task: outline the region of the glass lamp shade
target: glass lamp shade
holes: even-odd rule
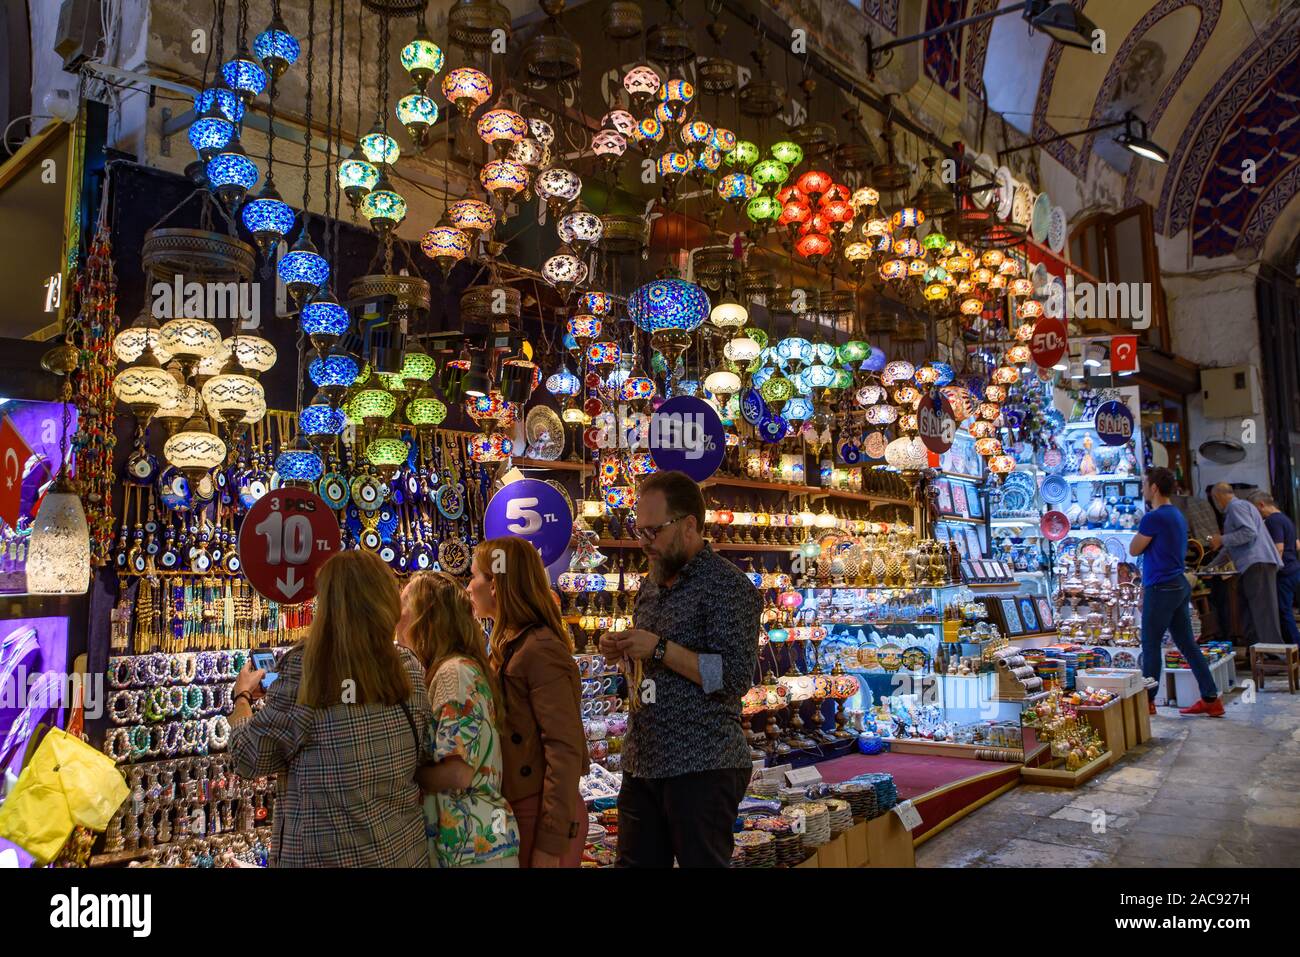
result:
[[[1028,364],[1032,359],[1032,349],[1027,345],[1022,343],[1013,346],[1008,349],[1006,355],[1006,361],[1010,363],[1016,363],[1022,365]]]
[[[420,30],[414,39],[403,47],[400,53],[400,61],[403,68],[417,85],[422,89],[433,76],[441,72],[445,59],[442,49]]]
[[[969,431],[972,437],[978,439],[992,436],[996,434],[996,427],[993,422],[985,420],[976,420],[970,424]]]
[[[376,128],[372,130],[362,137],[359,142],[360,147],[367,160],[374,164],[381,165],[393,165],[400,157],[400,148],[396,140]]]
[[[808,170],[797,179],[795,184],[800,193],[812,201],[816,201],[835,184],[832,178],[827,172],[819,170]]]
[[[901,471],[913,471],[925,468],[928,462],[928,450],[919,436],[907,437],[903,436],[895,439],[889,443],[885,450],[885,457],[887,464]]]
[[[683,79],[670,79],[661,86],[658,92],[658,101],[667,103],[688,106],[692,103],[695,97],[695,89],[691,83]]]
[[[916,239],[909,237],[906,237],[895,240],[892,246],[892,251],[895,256],[902,258],[909,258],[921,255],[921,245]]]
[[[871,248],[869,244],[860,241],[847,244],[844,248],[842,254],[846,261],[857,263],[865,262],[871,255]]]
[[[208,413],[231,423],[240,422],[249,411],[265,401],[264,389],[261,384],[250,376],[237,372],[223,371],[205,382],[200,391]]]
[[[685,174],[691,167],[690,157],[686,153],[676,152],[668,152],[660,156],[656,164],[656,168],[659,175],[670,180]]]
[[[761,389],[762,385],[776,372],[775,366],[768,365],[764,365],[753,371],[750,377],[750,384],[756,389]]]
[[[702,144],[711,144],[714,132],[714,126],[704,121],[699,119],[682,124],[679,130],[679,138],[684,146],[698,146]]]
[[[739,391],[742,384],[739,376],[734,372],[725,369],[712,372],[704,379],[704,386],[709,392],[722,397],[733,395]]]
[[[562,242],[569,245],[588,246],[600,240],[603,235],[603,221],[596,214],[583,210],[576,210],[561,217],[557,224],[557,232]]]
[[[297,301],[301,302],[317,292],[328,280],[330,273],[329,263],[317,252],[304,231],[299,240],[292,249],[281,258],[277,268],[277,274]]]
[[[646,117],[639,122],[633,132],[632,138],[638,145],[644,149],[662,140],[665,134],[664,124],[659,120],[653,117]]]
[[[823,389],[832,387],[836,379],[836,370],[831,366],[818,363],[809,367],[806,371],[806,380],[810,387]]]
[[[1015,459],[1010,455],[1006,454],[1002,454],[993,457],[989,460],[988,465],[989,470],[994,474],[1006,474],[1015,470]]]
[[[391,393],[383,389],[372,388],[359,391],[349,404],[349,410],[353,416],[372,426],[391,417],[396,409],[396,400]]]
[[[625,135],[617,130],[605,129],[596,133],[592,138],[591,145],[593,152],[609,161],[617,160],[626,152],[628,145]]]
[[[881,374],[881,383],[890,386],[913,378],[915,371],[914,366],[905,360],[893,360],[885,365]]]
[[[802,337],[792,336],[779,341],[775,348],[776,355],[781,359],[783,364],[791,362],[802,364],[812,363],[815,355],[815,351],[812,343]]]
[[[180,400],[180,388],[173,374],[158,366],[155,360],[126,368],[117,374],[113,381],[114,396],[137,415],[150,417],[160,409]]]
[[[814,263],[819,260],[832,250],[832,240],[827,236],[819,233],[811,232],[799,238],[795,245],[796,253]]]
[[[255,373],[266,372],[274,366],[278,356],[277,350],[270,342],[263,338],[253,335],[239,335],[226,338],[222,343],[223,350],[234,355],[242,366]]]
[[[513,441],[507,436],[499,431],[486,435],[478,435],[471,437],[468,441],[470,458],[477,463],[490,463],[502,461],[510,456],[513,451]]]
[[[452,226],[467,233],[472,237],[491,231],[496,223],[496,215],[489,204],[480,200],[464,199],[451,204],[447,208],[447,219]]]
[[[338,171],[338,185],[354,202],[358,202],[364,194],[374,188],[380,177],[379,170],[369,161],[359,156],[353,156],[341,162]]]
[[[177,433],[164,443],[164,457],[169,464],[191,475],[209,471],[220,466],[225,458],[227,449],[224,441],[210,431],[199,417],[194,417],[187,422],[184,430]]]
[[[437,121],[439,113],[437,103],[431,98],[417,90],[400,98],[395,107],[395,115],[417,146],[423,146],[429,130]]]
[[[643,401],[651,399],[657,394],[657,389],[653,380],[645,376],[628,376],[619,387],[619,398],[626,402]]]
[[[1017,317],[1023,320],[1036,319],[1041,317],[1044,313],[1044,307],[1042,303],[1036,300],[1031,299],[1020,302],[1017,307]]]
[[[547,378],[545,384],[547,391],[556,396],[575,396],[581,391],[581,380],[564,365],[558,370]]]
[[[529,170],[538,169],[549,162],[550,150],[532,138],[526,138],[512,145],[507,155],[506,159]]]
[[[780,141],[772,145],[770,152],[774,158],[787,166],[792,168],[798,166],[803,160],[803,149],[797,144],[790,141]]]
[[[259,248],[265,251],[288,234],[292,228],[296,217],[294,209],[284,202],[268,176],[265,186],[256,198],[246,203],[241,210],[241,219],[245,227],[252,235]]]
[[[871,406],[882,401],[885,397],[885,390],[880,386],[873,384],[867,384],[858,389],[854,395],[854,399],[857,404],[863,407]]]
[[[975,449],[978,454],[985,457],[990,457],[1002,453],[1002,445],[999,439],[992,437],[979,438],[975,442]]]
[[[577,304],[579,313],[600,317],[609,316],[614,302],[608,293],[596,291],[583,292],[579,297]]]
[[[230,89],[223,82],[203,91],[194,99],[194,113],[200,116],[209,112],[213,106],[233,125],[241,122],[245,112],[245,102]]]
[[[827,202],[823,196],[820,213],[833,228],[842,233],[847,232],[851,226],[855,214],[852,206],[846,200],[838,199]]]
[[[989,422],[993,422],[997,420],[1001,413],[1000,407],[994,402],[984,402],[977,405],[976,412],[979,418]]]
[[[662,85],[662,81],[657,72],[647,65],[640,65],[630,69],[623,79],[623,85],[628,94],[643,103],[648,98],[656,94]]]
[[[484,165],[478,176],[483,187],[503,201],[527,188],[529,181],[528,169],[523,164],[509,160],[494,160]]]
[[[902,228],[914,228],[922,224],[926,218],[922,210],[915,207],[904,207],[894,212],[891,218],[891,225],[896,230]]]
[[[383,430],[371,441],[366,446],[366,458],[373,465],[382,470],[395,470],[408,461],[411,449],[392,427]]]
[[[1005,386],[994,383],[990,383],[984,387],[984,398],[987,403],[994,404],[1004,402],[1007,397],[1007,390]]]
[[[259,95],[266,89],[268,78],[266,72],[259,63],[250,56],[245,48],[221,67],[222,76],[227,86],[247,102]]]
[[[744,305],[737,302],[729,296],[713,306],[709,314],[709,322],[721,329],[727,330],[740,329],[748,320],[748,311]]]
[[[785,203],[782,207],[778,220],[779,226],[794,227],[806,222],[812,217],[811,207],[805,202],[798,200],[794,200]]]
[[[716,189],[719,197],[726,202],[746,201],[757,195],[759,187],[755,180],[745,173],[734,173],[723,176],[719,179]]]
[[[408,383],[415,382],[429,382],[437,371],[436,360],[426,352],[413,349],[405,353],[401,370],[399,374],[401,379]]]
[[[724,161],[729,165],[746,169],[753,165],[759,158],[760,152],[756,144],[750,141],[739,140],[732,149],[725,152]]]
[[[769,186],[781,184],[788,178],[790,171],[788,166],[775,159],[766,159],[758,162],[752,167],[750,174],[760,186]]]
[[[589,364],[599,366],[609,366],[616,365],[622,358],[621,348],[617,343],[609,341],[601,341],[590,344],[586,351],[586,357]]]
[[[867,422],[873,425],[887,425],[897,420],[899,412],[895,407],[886,403],[878,403],[867,407],[864,416]]]
[[[1008,290],[1011,295],[1019,297],[1026,297],[1033,294],[1033,284],[1032,280],[1022,277],[1013,278],[1008,286]]]
[[[725,155],[735,148],[739,142],[736,133],[729,129],[721,127],[716,127],[710,140],[710,144],[712,147]]]
[[[403,197],[391,188],[386,176],[381,174],[380,182],[365,197],[361,203],[361,212],[368,220],[372,228],[382,235],[392,230],[407,216],[407,204]]]
[[[184,362],[195,362],[218,351],[221,346],[221,335],[213,324],[204,320],[195,318],[179,318],[170,320],[160,328],[159,341],[163,349],[167,354]]]
[[[747,336],[741,336],[728,341],[723,348],[724,357],[731,361],[742,364],[748,364],[759,356],[761,348],[758,342]]]
[[[812,400],[803,396],[795,396],[787,402],[782,411],[783,417],[790,421],[806,421],[814,415],[815,410]]]
[[[431,395],[423,395],[417,394],[408,401],[405,408],[405,415],[408,422],[412,425],[422,429],[435,427],[445,420],[448,410],[444,403]]]
[[[209,188],[230,207],[236,206],[257,183],[260,175],[256,165],[245,153],[236,133],[224,149],[207,163],[206,172]]]
[[[746,214],[751,221],[757,224],[770,222],[778,219],[782,208],[780,202],[770,195],[761,194],[751,199],[746,205]]]
[[[880,200],[879,192],[870,186],[864,186],[857,189],[851,194],[850,201],[855,210],[859,212],[876,207]]]
[[[356,382],[360,371],[360,366],[352,356],[341,352],[334,352],[316,358],[309,363],[308,374],[314,385],[327,395],[339,396]]]
[[[917,384],[924,386],[937,385],[939,378],[939,371],[932,366],[927,364],[916,368],[914,375],[914,379]]]
[[[927,234],[921,241],[922,246],[927,250],[932,251],[941,250],[946,247],[947,243],[946,237],[941,233],[936,230]]]
[[[936,302],[944,300],[948,298],[950,291],[947,285],[942,282],[935,281],[927,284],[924,289],[923,294],[925,299],[932,302]]]
[[[491,97],[493,88],[490,78],[483,72],[471,67],[462,67],[450,70],[442,80],[441,88],[445,97],[456,106],[464,116],[468,116]]]
[[[313,485],[322,475],[324,470],[320,455],[308,446],[305,439],[301,437],[294,446],[281,452],[274,462],[275,471],[279,474],[282,483]]]
[[[35,594],[82,594],[88,590],[90,577],[90,543],[87,519],[79,496],[60,479],[44,496],[31,528],[27,551],[26,568],[27,592]]]
[[[548,148],[555,141],[555,132],[550,124],[539,118],[534,117],[527,120],[529,135],[541,145]]]
[[[574,286],[583,282],[587,278],[588,268],[579,257],[565,253],[560,253],[550,257],[543,262],[541,272],[544,279],[564,294]]]
[[[779,408],[781,404],[794,397],[797,393],[795,385],[787,378],[777,371],[762,383],[759,392],[765,402],[774,407]]]
[[[234,131],[234,126],[215,105],[209,112],[199,116],[190,126],[187,135],[189,142],[205,163],[222,151],[228,144]]]
[[[350,314],[328,293],[317,294],[314,299],[303,306],[299,314],[299,323],[301,331],[310,338],[316,347],[331,345],[347,332],[350,324]]]
[[[595,315],[579,315],[572,316],[566,323],[566,331],[580,343],[584,341],[597,338],[601,333],[603,324]]]
[[[1019,369],[1010,365],[1003,365],[994,369],[991,375],[992,382],[999,385],[1012,385],[1019,381],[1021,377]]]
[[[472,244],[469,235],[460,229],[450,226],[436,226],[428,231],[421,239],[420,246],[425,255],[434,260],[443,268],[444,274],[456,263],[468,257]]]
[[[632,114],[624,110],[614,110],[605,114],[602,120],[602,128],[614,130],[626,137],[632,136],[637,126],[637,120]]]
[[[525,138],[529,132],[529,125],[521,115],[512,110],[501,108],[488,111],[479,118],[476,128],[479,136],[489,147],[493,148],[499,158],[503,158],[514,144]]]
[[[303,409],[299,416],[299,429],[311,441],[329,440],[341,434],[346,426],[346,416],[342,410],[331,406],[322,401],[318,400]]]
[[[151,348],[159,364],[165,363],[171,358],[160,345],[160,330],[157,323],[145,308],[130,325],[118,332],[113,341],[113,351],[118,360],[127,364],[135,362],[144,352],[146,348]]]
[[[699,285],[676,278],[654,280],[634,290],[627,302],[627,313],[636,326],[646,332],[654,333],[663,330],[693,331],[706,319],[711,309],[707,294]]]
[[[187,385],[178,382],[174,398],[158,408],[154,415],[154,419],[173,423],[186,421],[200,410],[200,397],[197,390]]]
[[[893,403],[900,407],[916,407],[919,403],[922,397],[921,391],[909,384],[904,384],[897,387],[893,390],[892,399]]]

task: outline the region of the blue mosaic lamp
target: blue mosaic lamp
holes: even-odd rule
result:
[[[305,220],[299,238],[292,249],[280,259],[277,269],[278,276],[285,284],[296,304],[300,307],[326,283],[330,274],[329,264],[317,251],[309,236]]]
[[[350,315],[328,290],[321,290],[312,300],[304,305],[300,311],[299,322],[301,331],[308,336],[313,346],[319,352],[327,352],[347,331],[350,324]]]
[[[255,37],[253,44],[253,52],[265,70],[274,78],[279,78],[295,63],[300,53],[300,42],[290,33],[281,17],[277,14],[273,18],[267,28]]]
[[[337,436],[343,432],[346,426],[346,416],[343,410],[330,405],[323,395],[318,395],[313,403],[303,408],[299,415],[299,430],[313,445],[320,447],[332,445]]]
[[[787,401],[782,413],[788,421],[804,421],[812,417],[814,413],[814,407],[811,400],[803,396],[797,396]]]
[[[323,475],[323,465],[319,454],[311,448],[304,436],[300,435],[290,447],[281,452],[275,461],[275,470],[279,475],[283,485],[314,488],[314,483]]]
[[[247,194],[256,184],[259,178],[258,168],[244,151],[236,128],[226,147],[207,164],[206,173],[209,187],[229,210],[234,210],[238,208]]]
[[[199,94],[195,99],[194,109],[196,114],[205,114],[214,104],[233,125],[241,122],[245,111],[245,105],[242,99],[228,87],[223,79]]]
[[[221,71],[226,84],[247,103],[265,90],[268,82],[268,77],[262,67],[251,55],[246,47],[241,47],[235,57],[223,64]]]
[[[357,360],[345,352],[335,349],[312,360],[308,368],[308,376],[325,398],[332,403],[337,403],[354,383],[359,375],[360,369]]]
[[[292,228],[296,217],[295,211],[282,198],[275,188],[272,174],[268,172],[264,186],[256,198],[244,205],[240,216],[244,226],[251,233],[256,244],[264,255],[277,243],[286,237]]]
[[[190,126],[187,136],[190,143],[205,164],[221,152],[228,144],[234,132],[234,125],[221,110],[213,97],[209,105]]]
[[[566,366],[562,366],[558,370],[547,378],[545,384],[547,391],[556,396],[575,396],[581,389],[581,380]]]
[[[629,298],[627,304],[628,315],[637,327],[650,334],[653,347],[674,363],[690,343],[690,335],[709,315],[711,307],[707,294],[699,285],[673,277],[657,279],[636,289]]]

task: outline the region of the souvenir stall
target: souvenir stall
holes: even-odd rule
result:
[[[182,177],[115,163],[56,363],[76,397],[78,469],[93,580],[90,670],[107,680],[106,715],[87,727],[92,742],[120,768],[131,796],[82,856],[93,866],[265,864],[275,782],[240,780],[225,759],[233,677],[252,653],[281,654],[311,628],[315,569],[339,548],[372,550],[402,577],[433,568],[466,577],[476,542],[513,533],[540,549],[574,634],[592,773],[582,782],[593,820],[589,864],[612,860],[623,736],[636,701],[625,673],[595,650],[600,633],[629,628],[645,562],[633,529],[638,479],[660,469],[682,469],[706,488],[706,535],[765,596],[756,668],[742,714],[757,769],[736,864],[803,864],[853,843],[845,862],[905,863],[914,843],[1013,786],[1027,759],[1096,760],[1097,743],[1079,730],[1076,670],[1108,663],[1092,646],[1123,646],[1134,630],[1115,556],[1140,513],[1140,430],[1118,445],[1110,392],[1064,399],[1050,357],[1038,352],[1048,290],[1032,278],[1027,243],[1064,248],[1064,212],[987,160],[958,154],[958,181],[942,181],[934,166],[950,147],[899,130],[887,114],[876,132],[844,119],[845,94],[805,80],[795,115],[773,79],[789,54],[760,31],[732,30],[720,8],[696,31],[672,2],[662,23],[644,22],[639,4],[610,3],[597,24],[547,2],[516,56],[491,44],[505,9],[481,1],[456,4],[436,40],[422,4],[367,2],[344,18],[337,3],[318,0],[310,37],[295,36],[278,13],[261,32],[234,8],[184,132],[197,155]],[[306,78],[305,125],[324,129],[324,178],[320,141],[283,134],[274,117],[293,74]],[[363,47],[377,49],[378,89],[345,90],[344,69]],[[275,189],[276,162],[299,155],[306,174],[295,206]],[[437,199],[440,217],[409,234],[408,198],[414,188]],[[431,187],[402,175],[398,161],[415,155],[442,169]],[[1066,753],[1020,725],[1026,706]],[[214,286],[251,297],[211,309]],[[1124,612],[1084,605],[1115,595]],[[584,56],[575,37],[600,30]]]

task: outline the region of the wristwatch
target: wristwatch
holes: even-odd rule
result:
[[[660,637],[653,652],[652,660],[655,662],[661,662],[666,654],[667,639],[664,637]]]

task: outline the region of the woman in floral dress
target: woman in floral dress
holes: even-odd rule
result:
[[[424,792],[424,810],[431,865],[442,867],[518,867],[519,838],[516,820],[501,792],[502,770],[495,681],[487,662],[484,634],[473,615],[468,595],[453,577],[440,572],[414,576],[403,593],[403,612],[398,627],[399,642],[414,651],[426,668],[433,719],[428,744],[430,763],[416,774]]]

